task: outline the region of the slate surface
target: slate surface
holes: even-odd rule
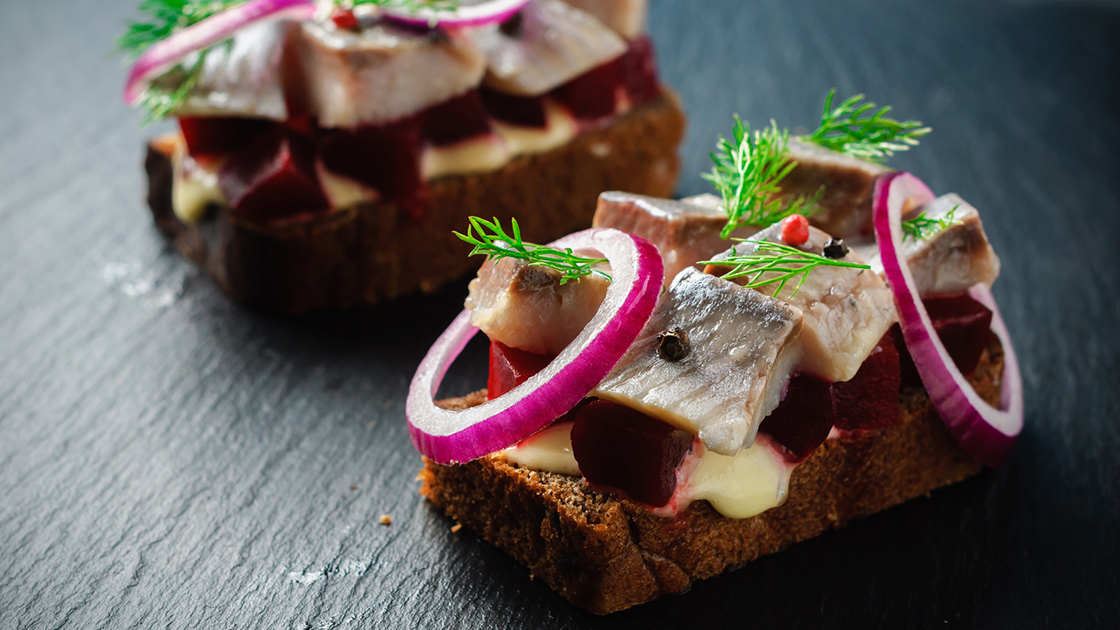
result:
[[[808,127],[827,88],[865,93],[935,127],[920,149],[894,161],[941,191],[956,190],[982,210],[989,235],[1005,266],[995,290],[1023,360],[1028,425],[1007,467],[807,542],[672,598],[601,620],[576,610],[504,556],[438,514],[416,495],[417,457],[408,442],[402,414],[407,383],[424,350],[458,309],[464,286],[364,312],[284,320],[234,307],[159,238],[141,202],[141,130],[118,98],[124,71],[105,53],[136,1],[3,3],[0,24],[0,628],[561,628],[700,624],[760,627],[1119,627],[1120,395],[1117,388],[1120,96],[1120,12],[1104,3],[950,0],[931,2],[760,0],[656,0],[651,24],[665,78],[681,92],[692,119],[680,192],[703,192],[706,152],[736,110],[751,121]],[[464,392],[480,381],[463,370],[449,389]]]

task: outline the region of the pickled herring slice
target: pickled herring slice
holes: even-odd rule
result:
[[[605,278],[595,274],[561,284],[561,274],[552,269],[530,265],[523,261],[510,258],[495,260],[487,260],[480,269],[477,277],[470,282],[465,307],[471,311],[470,322],[481,329],[491,340],[535,354],[554,356],[564,349],[584,329],[602,303],[609,284]]]
[[[708,449],[728,456],[753,443],[760,422],[777,406],[791,370],[801,355],[798,339],[802,329],[802,317],[797,310],[780,301],[694,269],[686,269],[678,275],[631,347],[591,395],[632,408],[698,436]],[[658,334],[675,327],[687,335],[688,353],[674,362],[663,357],[658,347]]]
[[[396,120],[450,99],[477,87],[485,71],[485,57],[462,32],[449,31],[436,38],[406,28],[383,23],[369,26],[358,32],[345,31],[313,22],[303,22],[293,28],[292,47],[300,68],[298,75],[304,86],[293,95],[299,106],[315,117],[323,127],[353,128],[362,125],[376,125]]]
[[[866,269],[821,266],[815,269],[805,277],[804,282],[794,295],[796,279],[775,295],[778,285],[774,284],[759,287],[755,290],[775,297],[800,310],[804,318],[804,326],[801,338],[803,353],[799,369],[829,381],[847,381],[856,374],[860,366],[896,320],[894,300],[891,292],[879,276]],[[810,228],[809,240],[798,249],[820,255],[831,236],[818,229]],[[756,234],[752,239],[781,243],[781,225],[777,224]],[[748,241],[735,244],[734,251],[739,254],[751,254],[757,246]],[[854,252],[850,251],[839,260],[858,263],[865,262]],[[751,279],[743,276],[732,281],[745,284]]]
[[[915,212],[923,212],[928,220],[943,220],[951,217],[952,224],[925,239],[903,238],[899,254],[908,263],[920,296],[966,291],[977,283],[982,283],[990,287],[1000,273],[1000,260],[990,245],[977,209],[956,194],[946,194],[918,208]],[[868,262],[877,274],[885,276],[877,244],[871,243],[854,247]]]
[[[683,269],[693,266],[698,261],[708,259],[727,249],[730,243],[719,236],[728,219],[718,200],[712,194],[678,201],[624,192],[611,191],[600,194],[593,222],[594,227],[610,227],[641,236],[655,245],[661,254],[665,268],[665,282],[667,286]],[[735,231],[732,236],[745,239],[755,232],[754,228],[745,227]]]
[[[627,44],[621,37],[594,17],[559,0],[533,0],[514,18],[502,26],[492,25],[471,30],[466,33],[486,56],[488,65],[484,81],[485,85],[504,93],[519,96],[540,96],[606,62],[619,57],[626,52]]]

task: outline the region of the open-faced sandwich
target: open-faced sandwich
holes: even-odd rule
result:
[[[609,613],[689,588],[692,583],[976,473],[1003,462],[1023,421],[1018,364],[989,287],[1000,270],[975,208],[954,194],[937,197],[916,177],[880,166],[882,157],[914,143],[927,128],[892,120],[856,96],[833,108],[830,94],[820,129],[795,139],[771,126],[753,133],[737,119],[732,140],[721,140],[710,179],[720,194],[675,201],[626,193],[602,193],[592,228],[541,247],[523,241],[518,227],[473,218],[465,238],[489,258],[470,287],[465,310],[435,344],[416,372],[406,404],[410,435],[425,459],[421,492],[445,512],[518,560],[567,599],[595,613]],[[433,402],[444,371],[479,328],[491,338],[488,388],[462,398]]]
[[[146,161],[149,203],[158,226],[235,300],[267,309],[291,313],[374,302],[417,290],[430,291],[478,266],[451,232],[476,213],[510,219],[516,211],[524,227],[540,238],[554,238],[590,224],[595,197],[604,189],[624,189],[658,196],[672,193],[678,168],[675,152],[685,123],[674,96],[659,83],[651,43],[645,32],[646,0],[146,0],[141,6],[151,20],[132,25],[118,44],[136,57],[128,77],[124,100],[143,108],[151,121],[176,116],[180,131],[151,140]]]

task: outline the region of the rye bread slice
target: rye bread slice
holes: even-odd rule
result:
[[[411,221],[391,202],[364,203],[309,220],[254,222],[238,217],[227,208],[216,208],[199,224],[185,224],[174,215],[171,202],[172,169],[169,151],[158,142],[149,142],[145,166],[149,180],[148,200],[156,225],[184,255],[203,268],[233,300],[253,307],[290,314],[371,304],[415,291],[432,292],[445,283],[478,268],[482,260],[468,256],[470,247],[453,236],[452,230],[465,231],[468,216],[497,217],[507,224],[515,216],[524,233],[540,243],[590,226],[600,191],[617,189],[665,197],[673,193],[679,167],[676,149],[683,135],[685,121],[676,96],[665,89],[660,97],[629,112],[609,126],[579,135],[562,147],[544,153],[519,157],[494,172],[443,178],[430,182],[430,207],[422,221]]]
[[[593,491],[581,478],[520,468],[497,454],[454,467],[437,465],[425,459],[421,492],[444,512],[517,560],[569,601],[596,614],[606,614],[687,590],[694,581],[711,577],[798,542],[976,474],[981,468],[953,439],[922,388],[904,388],[900,393],[900,423],[882,430],[852,432],[827,441],[793,471],[787,502],[752,518],[732,519],[721,516],[705,501],[695,502],[675,518],[656,517],[640,505]],[[987,348],[971,381],[979,394],[991,403],[998,404],[1003,357],[997,341]],[[485,391],[440,403],[449,408],[473,406],[485,400]]]

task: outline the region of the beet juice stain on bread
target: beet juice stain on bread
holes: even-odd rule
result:
[[[144,110],[149,120],[176,116],[180,132],[151,140],[146,160],[149,204],[158,227],[238,302],[288,314],[375,302],[418,290],[428,292],[478,266],[453,234],[473,213],[509,219],[516,212],[526,230],[547,240],[589,225],[595,198],[604,189],[619,189],[663,196],[672,192],[678,170],[676,151],[685,124],[676,97],[659,83],[651,44],[646,32],[646,1],[577,0],[259,0],[220,2],[145,2],[150,21],[132,25],[118,44],[134,57],[124,99]]]
[[[834,106],[830,92],[820,129],[796,139],[774,126],[754,131],[737,119],[731,139],[720,139],[709,179],[719,193],[679,201],[612,191],[600,195],[594,227],[541,247],[524,241],[519,224],[473,218],[463,238],[488,258],[470,287],[465,309],[433,346],[414,376],[406,407],[412,441],[425,458],[421,491],[439,508],[521,562],[571,602],[601,615],[685,590],[692,584],[831,529],[1003,463],[1022,425],[1023,407],[1017,359],[989,288],[1000,270],[975,208],[954,194],[937,197],[916,177],[881,166],[890,153],[913,145],[929,129],[893,120],[858,96]],[[491,342],[488,388],[462,398],[437,402],[432,399],[448,365],[479,328]]]

